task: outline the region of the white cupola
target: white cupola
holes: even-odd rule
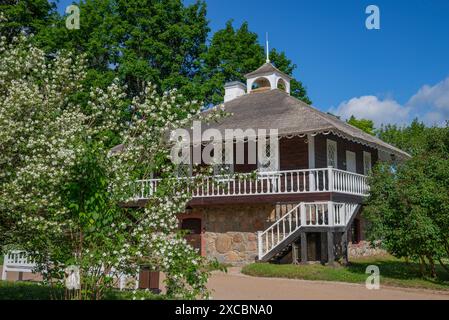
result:
[[[290,82],[292,78],[278,69],[271,63],[269,59],[268,37],[267,33],[266,52],[266,63],[264,64],[256,70],[245,75],[247,81],[246,86],[242,83],[237,81],[229,82],[225,84],[225,92],[224,103],[235,99],[247,93],[252,93],[277,89],[281,90],[290,95]]]
[[[245,75],[245,77],[247,80],[247,93],[278,89],[282,90],[289,94],[290,94],[290,81],[292,78],[275,67],[267,59],[266,63],[256,70],[252,72]]]

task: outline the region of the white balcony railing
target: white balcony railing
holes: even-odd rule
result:
[[[287,194],[310,193],[335,192],[361,196],[367,196],[369,189],[366,176],[329,167],[321,169],[308,169],[258,173],[254,178],[254,174],[242,174],[227,176],[220,176],[206,177],[202,178],[195,189],[191,190],[193,198],[209,197],[266,195]],[[135,200],[146,199],[152,196],[157,189],[160,179],[148,179],[146,180],[137,180],[135,187]]]
[[[257,235],[258,239],[258,256],[260,261],[270,252],[280,246],[283,246],[289,237],[298,230],[303,227],[340,227],[347,226],[355,212],[359,204],[349,203],[340,203],[329,201],[325,202],[316,202],[300,203],[293,208],[264,231],[260,231]]]

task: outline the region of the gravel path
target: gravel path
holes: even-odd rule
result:
[[[208,287],[212,292],[213,298],[217,300],[272,300],[310,300],[314,299],[325,300],[347,300],[360,299],[364,300],[375,299],[390,300],[394,299],[405,300],[416,300],[421,299],[430,300],[449,300],[449,292],[435,291],[420,289],[401,288],[381,286],[380,290],[367,290],[364,285],[338,282],[316,281],[275,278],[269,278],[253,277],[245,275],[240,272],[240,268],[228,268],[228,273],[218,272],[214,272],[208,282]],[[39,275],[23,274],[23,280],[39,280]],[[19,274],[11,272],[8,276],[8,280],[16,280]],[[164,277],[161,275],[161,284]]]
[[[407,300],[428,299],[445,299],[449,300],[449,292],[390,287],[382,287],[378,290],[368,290],[364,285],[336,282],[316,281],[253,277],[241,274],[239,268],[229,268],[227,274],[220,272],[214,272],[208,283],[209,289],[213,290],[212,295],[214,299],[234,299],[238,300],[245,299],[263,300],[267,299],[290,300],[309,300],[313,299],[328,300],[347,300],[360,299],[364,300],[375,299],[387,300],[396,299]]]

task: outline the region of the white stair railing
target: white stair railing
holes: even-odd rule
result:
[[[304,204],[300,203],[279,219],[272,225],[264,231],[258,233],[258,255],[260,259],[270,251],[275,248],[284,241],[287,237],[300,228],[301,224],[301,214],[302,210],[299,208]]]
[[[285,240],[292,234],[302,227],[323,227],[346,226],[355,212],[358,205],[353,203],[339,203],[328,201],[326,202],[317,202],[301,203],[297,205],[288,212],[264,231],[258,232],[258,254],[259,260],[262,260],[268,253],[282,245]]]

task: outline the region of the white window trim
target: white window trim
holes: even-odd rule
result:
[[[268,168],[262,167],[258,157],[257,162],[257,170],[259,173],[270,172],[276,172],[280,170],[279,147],[279,143],[276,143],[275,145],[274,152],[275,150],[275,155],[273,159],[275,162],[275,168],[271,168],[270,170],[265,170]],[[259,144],[257,144],[257,148],[259,148]],[[271,152],[271,148],[270,146],[270,150]]]
[[[338,146],[336,141],[329,139],[327,139],[326,148],[326,159],[327,165],[328,167],[332,165],[329,164],[329,156],[328,158],[329,152],[329,147],[330,145],[334,145],[335,147],[335,165],[332,167],[337,168],[338,168]]]
[[[179,177],[183,177],[181,176],[180,175],[179,169],[181,165],[183,165],[183,166],[187,164],[185,164],[181,164],[177,166],[176,169],[176,176]],[[189,163],[189,176],[192,176],[193,172],[193,170],[192,163]]]
[[[346,171],[353,172],[353,173],[357,173],[357,162],[356,153],[352,151],[348,150],[346,150]],[[353,155],[354,161],[354,171],[350,171],[348,167],[348,162],[349,164],[348,158],[349,160],[348,154],[349,154]]]
[[[372,168],[372,157],[370,152],[363,151],[363,167],[364,175],[370,174],[369,173],[369,172]],[[367,159],[369,159],[369,168],[370,169],[366,170],[367,166],[367,162],[366,164]]]
[[[224,163],[226,155],[226,151],[227,151],[225,142],[224,144],[223,142],[222,159],[222,163],[214,165],[213,164],[214,175],[223,175],[222,171],[221,173],[221,168],[225,167],[223,166],[228,166],[229,168],[228,172],[224,173],[225,175],[230,174],[230,175],[234,174],[234,152],[232,149],[231,154],[232,158],[233,158],[230,164]],[[233,144],[233,149],[235,145],[236,144]]]
[[[189,171],[189,176],[192,176],[193,174],[192,156],[192,154],[190,151],[188,154],[189,159],[188,163]],[[177,177],[180,177],[180,170],[179,172],[180,166],[185,166],[188,164],[184,163],[182,163],[176,166],[176,172],[175,172]]]

